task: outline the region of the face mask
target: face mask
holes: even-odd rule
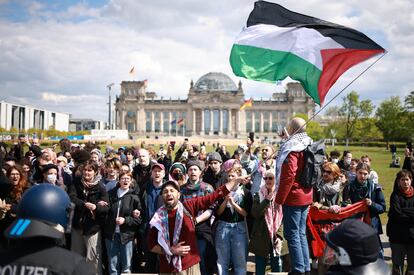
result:
[[[53,184],[55,183],[57,179],[57,175],[53,174],[49,174],[48,176],[47,174],[47,182],[49,183],[53,183]]]
[[[350,158],[346,158],[345,157],[344,162],[346,165],[350,165],[351,161],[351,159]]]
[[[336,163],[338,163],[338,159],[334,158],[332,158],[332,163],[338,164]]]

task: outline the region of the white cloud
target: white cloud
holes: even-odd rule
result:
[[[253,0],[206,1],[180,0],[174,1],[152,1],[112,0],[103,6],[91,8],[82,1],[63,10],[53,11],[39,2],[27,2],[26,8],[31,17],[28,21],[12,21],[0,18],[0,98],[16,99],[46,106],[72,113],[74,117],[86,117],[105,119],[107,110],[107,84],[114,82],[113,92],[119,92],[119,83],[124,80],[132,80],[128,70],[135,64],[136,80],[149,79],[149,91],[155,91],[159,96],[186,97],[190,82],[211,71],[226,72],[236,83],[240,80],[231,73],[228,57],[234,38],[245,24],[248,16],[253,7]],[[315,0],[298,3],[286,0],[278,2],[290,9],[358,29],[386,47],[389,52],[386,56],[345,91],[357,90],[363,98],[368,98],[377,103],[393,94],[403,96],[413,90],[412,69],[414,46],[414,3],[409,0],[397,0],[385,2],[372,0],[326,1]],[[276,86],[242,79],[246,97],[270,97]],[[370,64],[371,60],[352,69],[339,79],[328,95],[328,100]]]

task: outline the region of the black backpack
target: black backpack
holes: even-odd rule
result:
[[[302,173],[299,180],[300,184],[305,188],[309,188],[314,186],[321,180],[322,174],[322,169],[324,162],[326,149],[325,145],[324,140],[320,140],[309,145],[307,147],[304,151],[304,165]]]

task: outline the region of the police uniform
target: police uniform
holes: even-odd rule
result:
[[[63,248],[58,245],[63,239],[65,229],[67,225],[71,204],[67,193],[60,188],[50,184],[41,184],[31,188],[25,192],[18,206],[17,215],[17,219],[6,229],[4,233],[7,238],[16,242],[16,246],[6,251],[0,253],[0,275],[35,275],[58,274],[96,274],[94,267],[88,263],[81,255]]]

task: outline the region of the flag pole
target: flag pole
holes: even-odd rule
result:
[[[388,53],[387,51],[383,51],[385,52],[380,56],[372,63],[365,69],[359,74],[350,82],[342,89],[330,100],[325,104],[310,118],[306,121],[304,125],[295,131],[292,135],[292,136],[297,133],[299,132],[313,119],[323,110],[334,100],[346,89],[352,84],[368,70],[374,65],[381,59],[385,56],[386,53]],[[287,138],[290,139],[290,138],[291,137]]]

